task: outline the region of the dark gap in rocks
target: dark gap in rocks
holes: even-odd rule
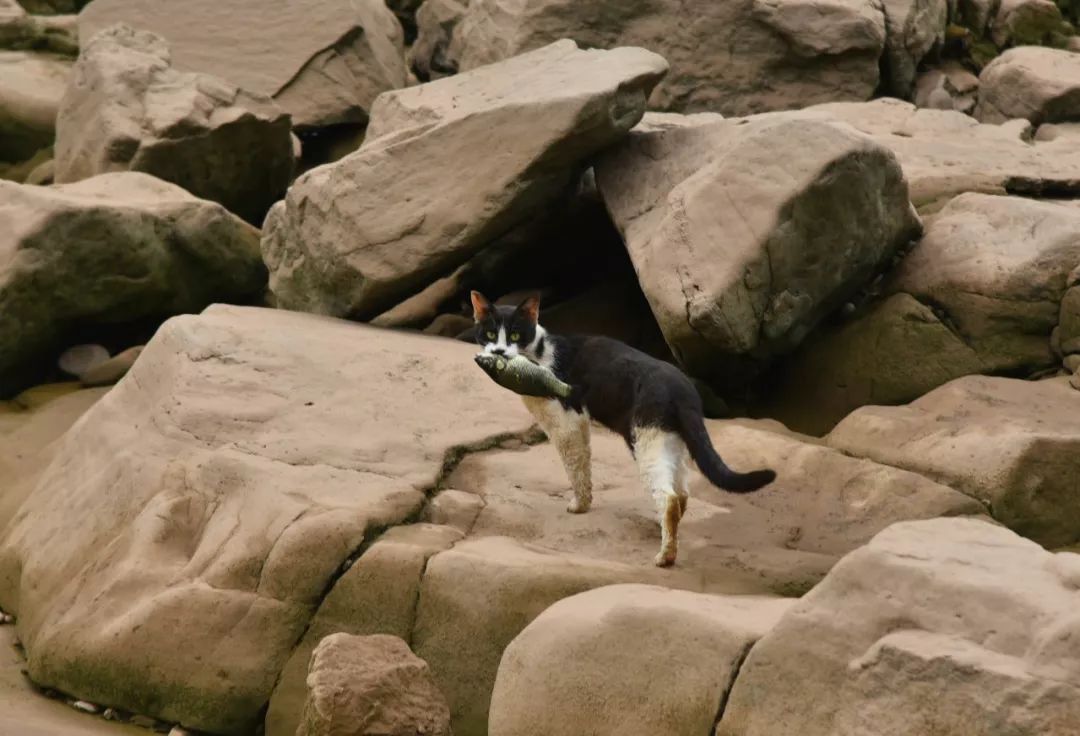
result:
[[[713,721],[713,730],[718,726],[726,709],[726,706],[741,670],[751,650],[756,642],[752,642],[747,644],[739,655],[734,665],[730,682],[727,688],[722,692],[716,715]],[[714,731],[710,730],[710,736]]]
[[[1016,176],[1008,178],[1004,184],[1005,192],[1010,195],[1041,199],[1075,199],[1080,198],[1080,178],[1054,181],[1046,179]]]
[[[363,142],[367,123],[344,123],[324,127],[293,130],[301,142],[301,155],[296,167],[295,178],[315,167],[336,161],[358,149]]]

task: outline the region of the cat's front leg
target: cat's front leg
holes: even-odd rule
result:
[[[569,513],[585,513],[590,509],[592,498],[590,426],[587,414],[563,407],[558,400],[530,397],[522,397],[526,406],[536,419],[545,433],[555,446],[571,484],[573,495],[567,507]]]

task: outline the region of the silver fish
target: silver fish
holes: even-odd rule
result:
[[[499,385],[521,395],[551,398],[555,397],[568,398],[571,393],[571,387],[557,378],[553,372],[521,355],[508,358],[504,356],[482,353],[475,356],[475,362]]]

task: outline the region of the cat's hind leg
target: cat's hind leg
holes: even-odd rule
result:
[[[666,567],[675,564],[678,548],[678,528],[686,503],[677,483],[686,447],[680,437],[676,433],[653,427],[638,427],[633,430],[633,452],[645,490],[649,493],[655,504],[661,529],[661,548],[654,561],[657,566]]]
[[[674,484],[674,489],[679,499],[680,511],[680,517],[685,515],[687,509],[689,497],[689,485],[691,469],[691,459],[689,450],[683,442],[679,460],[676,468]]]
[[[589,419],[587,414],[563,407],[559,400],[522,396],[523,402],[536,419],[542,429],[555,446],[571,484],[573,495],[566,509],[572,513],[584,513],[589,510],[592,500],[591,453]]]

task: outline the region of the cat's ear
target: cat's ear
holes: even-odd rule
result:
[[[540,304],[540,299],[539,295],[531,295],[518,306],[518,311],[530,321],[534,325],[538,323]]]
[[[470,294],[471,301],[473,309],[473,314],[475,322],[480,322],[485,320],[490,316],[491,308],[491,304],[485,296],[477,291],[473,290]]]

